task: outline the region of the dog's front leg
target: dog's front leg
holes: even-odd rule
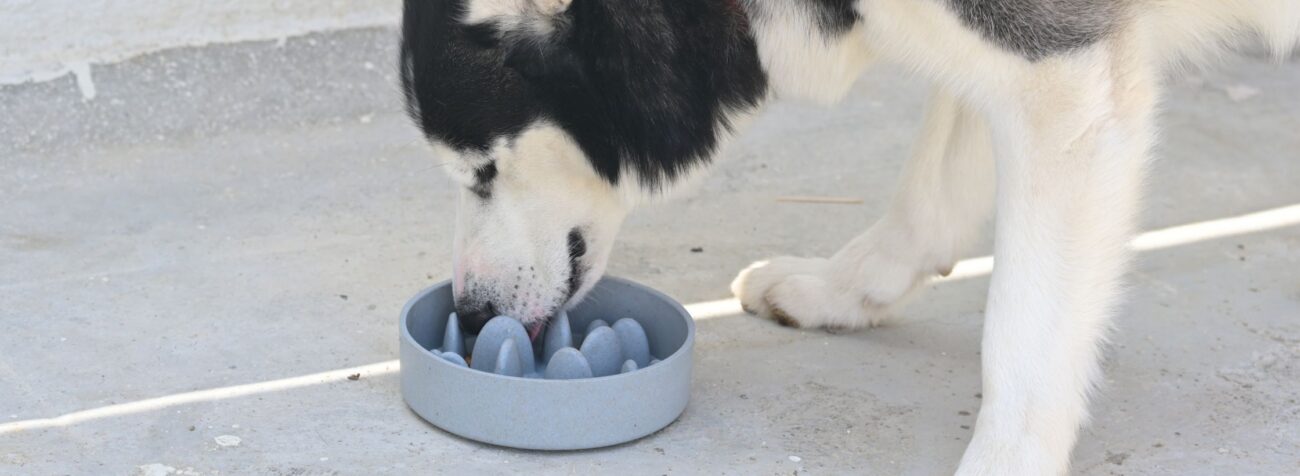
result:
[[[990,118],[997,164],[996,263],[986,310],[982,350],[983,402],[973,439],[963,457],[958,475],[1045,475],[1066,473],[1077,432],[1087,417],[1087,398],[1099,373],[1099,347],[1109,319],[1119,301],[1120,281],[1128,260],[1127,242],[1133,228],[1150,137],[1150,113],[1154,96],[1153,85],[1140,68],[1101,47],[1072,58],[1047,61],[1019,80]]]
[[[981,116],[945,92],[937,90],[930,99],[920,139],[905,167],[899,188],[884,217],[829,258],[780,257],[758,262],[741,272],[731,285],[734,293],[747,310],[793,327],[857,328],[877,324],[907,296],[935,275],[947,274],[969,242],[977,236],[992,206],[993,168],[989,135]]]

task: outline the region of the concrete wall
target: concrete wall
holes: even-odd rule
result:
[[[71,72],[81,74],[89,71],[89,65],[118,61],[140,54],[167,48],[236,41],[281,38],[321,30],[395,24],[400,15],[400,0],[240,0],[218,1],[176,0],[0,0],[0,84],[50,79]]]

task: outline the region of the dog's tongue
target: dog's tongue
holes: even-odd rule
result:
[[[540,321],[527,325],[526,327],[529,337],[532,342],[536,342],[542,333],[545,326],[545,321]]]

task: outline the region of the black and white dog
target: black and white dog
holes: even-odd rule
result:
[[[906,167],[902,185],[884,217],[830,258],[773,258],[740,272],[731,288],[747,311],[796,327],[862,327],[875,324],[897,303],[932,276],[946,274],[996,206],[996,271],[992,277],[983,342],[983,404],[973,439],[960,463],[958,474],[1055,474],[1064,473],[1098,372],[1098,345],[1117,304],[1150,148],[1162,71],[1172,64],[1213,57],[1235,37],[1260,37],[1280,56],[1300,38],[1300,0],[406,0],[400,65],[410,111],[464,189],[459,203],[453,283],[461,322],[473,331],[497,313],[517,316],[536,334],[551,315],[580,299],[602,274],[619,225],[636,203],[659,196],[706,171],[722,144],[771,98],[799,97],[831,102],[842,96],[869,62],[898,62],[935,84],[920,144]]]

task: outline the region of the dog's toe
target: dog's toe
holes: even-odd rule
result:
[[[799,321],[792,317],[779,307],[770,304],[769,307],[772,319],[779,324],[785,327],[796,328],[801,328]]]
[[[818,272],[825,267],[825,260],[812,258],[780,257],[756,262],[740,272],[731,284],[731,289],[744,311],[761,317],[777,319],[770,308],[767,293],[781,282],[794,275]]]

